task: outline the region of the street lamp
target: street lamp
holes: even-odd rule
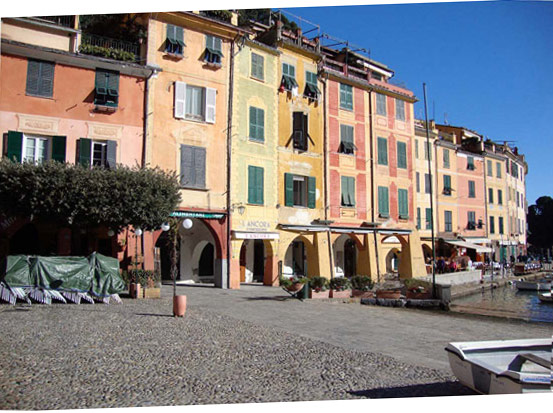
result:
[[[139,298],[140,292],[140,286],[138,274],[138,237],[142,235],[143,232],[141,228],[135,226],[134,232],[135,248],[134,269],[134,273],[133,282],[131,282],[130,287],[131,293],[131,297],[135,298]]]
[[[183,317],[185,313],[186,309],[186,295],[176,295],[176,278],[177,274],[176,263],[176,246],[177,240],[178,226],[175,225],[171,235],[172,246],[171,265],[171,269],[173,281],[173,316],[179,317]],[[193,226],[193,221],[187,218],[183,220],[181,226],[186,230],[190,230]],[[169,229],[168,223],[165,228]],[[164,228],[162,225],[162,229]]]

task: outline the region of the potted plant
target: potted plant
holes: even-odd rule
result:
[[[374,283],[370,276],[364,275],[357,275],[351,278],[352,292],[352,296],[358,298],[373,298],[374,294],[372,290]]]
[[[309,279],[309,298],[329,298],[329,290],[328,292],[329,281],[326,277],[315,276]]]
[[[300,291],[308,281],[308,277],[297,277],[293,276],[288,278],[289,277],[282,277],[282,275],[279,279],[279,285],[291,293],[296,293]]]
[[[143,298],[161,298],[161,277],[159,272],[148,270],[143,271],[143,276],[141,280],[141,284],[143,292]]]
[[[329,297],[332,298],[350,298],[351,294],[351,284],[349,279],[345,277],[336,277],[331,279],[329,284],[330,288]]]
[[[401,291],[399,290],[388,289],[384,289],[382,290],[377,290],[376,293],[376,298],[385,299],[392,299],[397,300],[401,298]]]
[[[411,299],[432,299],[432,288],[431,284],[423,280],[419,280],[414,278],[404,280],[404,284],[406,288],[406,298]]]

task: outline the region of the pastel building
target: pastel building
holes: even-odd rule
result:
[[[0,126],[3,136],[3,155],[17,162],[42,162],[48,160],[114,168],[119,164],[131,166],[143,164],[143,130],[145,79],[153,73],[153,69],[143,65],[92,56],[77,52],[81,34],[78,23],[78,16],[51,16],[53,17],[11,18],[2,19],[2,45],[0,81]],[[61,226],[46,222],[31,221],[29,217],[20,217],[1,226],[0,247],[1,254],[86,255],[94,251],[120,258],[122,266],[129,265],[135,254],[134,242],[139,241],[139,252],[146,268],[153,268],[153,251],[150,233],[138,239],[125,229],[119,236],[110,235],[110,229],[102,225],[92,228],[77,228],[69,221]]]

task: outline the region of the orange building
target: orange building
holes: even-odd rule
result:
[[[117,164],[134,165],[143,163],[143,126],[145,79],[153,70],[137,64],[90,56],[76,53],[78,28],[75,16],[41,18],[3,19],[0,83],[0,128],[3,134],[3,155],[18,162],[28,161],[39,162],[50,159],[64,162],[106,166],[113,169]],[[60,228],[44,223],[31,222],[27,219],[20,219],[8,224],[2,223],[0,250],[2,254],[32,253],[37,254],[86,255],[93,251],[116,257],[129,264],[134,253],[134,238],[126,231],[119,235],[119,240],[125,239],[126,248],[121,248],[116,235],[108,236],[109,228],[103,227],[84,229],[71,228],[70,223]],[[153,255],[147,253],[144,258],[146,267],[153,267]],[[146,251],[153,251],[146,235],[142,245],[150,246]]]

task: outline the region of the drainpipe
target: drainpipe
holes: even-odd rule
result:
[[[374,193],[375,195],[374,187],[375,183],[374,182],[374,143],[373,115],[372,92],[370,88],[368,91],[369,95],[369,123],[370,131],[369,135],[370,143],[370,161],[371,183],[371,222],[375,222],[375,210]],[[378,242],[377,233],[376,229],[373,230],[373,234],[375,246],[376,263],[377,275],[377,282],[380,283],[380,274],[379,261]]]
[[[232,147],[231,143],[232,137],[232,121],[233,101],[234,55],[234,51],[235,39],[232,39],[230,45],[229,80],[229,94],[227,120],[227,235],[227,273],[226,288],[230,288],[231,272],[231,163],[232,159],[231,154]]]
[[[327,222],[329,214],[328,211],[329,206],[328,199],[328,167],[329,169],[328,160],[328,137],[327,118],[326,93],[328,74],[327,74],[325,79],[320,81],[323,83],[323,148],[324,169],[323,174],[324,196],[324,218]],[[334,263],[333,250],[331,240],[331,231],[327,230],[327,238],[329,254],[330,274],[330,278],[334,279]]]

